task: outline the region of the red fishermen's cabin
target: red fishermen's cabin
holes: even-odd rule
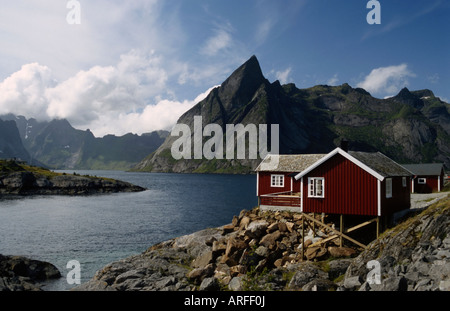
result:
[[[389,216],[398,211],[410,208],[411,183],[410,182],[411,172],[381,153],[374,153],[345,151],[339,147],[327,154],[297,155],[268,155],[257,168],[257,195],[259,199],[259,205],[262,210],[287,210],[308,213],[318,213],[348,215],[375,216]]]
[[[416,164],[402,165],[414,175],[411,181],[411,189],[412,193],[426,193],[439,192],[443,189],[444,185],[444,165],[441,163],[433,163],[429,164]]]

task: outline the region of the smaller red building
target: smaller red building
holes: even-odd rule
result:
[[[427,164],[404,164],[403,166],[412,173],[413,177],[411,181],[411,193],[426,193],[439,192],[443,189],[444,185],[444,165],[441,163],[431,163]]]
[[[277,210],[281,209],[309,213],[315,213],[374,216],[386,216],[410,207],[410,181],[411,173],[400,165],[381,153],[374,153],[345,151],[339,147],[327,154],[303,155],[268,155],[257,168],[257,195],[259,199],[261,209]],[[268,163],[278,162],[278,166],[264,166]],[[278,157],[278,161],[274,161],[271,157]]]

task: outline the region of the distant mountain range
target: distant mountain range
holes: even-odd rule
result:
[[[10,158],[15,157],[26,161],[31,164],[42,165],[57,169],[110,169],[127,170],[139,163],[144,157],[157,149],[168,135],[168,131],[158,131],[141,135],[127,134],[120,137],[109,135],[99,138],[94,137],[93,133],[88,130],[84,131],[73,128],[66,119],[40,122],[35,119],[27,119],[22,116],[8,115],[0,116],[0,158]]]
[[[264,76],[256,57],[252,56],[218,87],[212,90],[207,97],[181,116],[177,123],[188,125],[194,142],[194,117],[201,116],[203,127],[208,124],[219,124],[224,130],[225,124],[268,124],[279,124],[279,149],[281,154],[310,153],[327,153],[339,145],[342,139],[349,140],[349,150],[380,151],[400,163],[440,162],[450,169],[450,105],[442,101],[429,90],[410,91],[404,87],[396,96],[385,99],[373,98],[365,89],[353,88],[347,84],[336,86],[319,85],[311,88],[299,89],[293,84],[282,85],[277,81],[270,83]],[[0,158],[20,158],[32,164],[61,169],[113,169],[158,172],[237,173],[249,173],[255,169],[262,159],[183,159],[177,160],[172,156],[171,147],[180,137],[172,136],[165,130],[141,135],[129,134],[119,137],[110,134],[98,139],[88,130],[74,129],[67,120],[38,121],[15,115],[0,116]],[[209,137],[202,137],[204,143]]]
[[[194,116],[202,116],[203,125],[216,123],[223,127],[227,124],[280,124],[280,154],[309,153],[327,153],[339,145],[342,139],[349,140],[349,150],[372,151],[379,151],[401,163],[442,162],[450,169],[450,105],[442,101],[429,90],[410,91],[405,87],[395,97],[384,99],[373,98],[365,89],[353,88],[347,84],[336,86],[319,85],[311,88],[299,89],[293,84],[282,85],[277,81],[271,83],[264,77],[256,57],[252,56],[218,87],[212,90],[208,96],[180,117],[177,123],[189,125],[194,141]],[[134,169],[139,171],[170,172],[247,173],[253,171],[261,159],[251,160],[185,159],[175,160],[171,153],[171,146],[179,137],[168,136],[161,146],[137,165]]]

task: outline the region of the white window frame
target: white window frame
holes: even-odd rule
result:
[[[285,182],[285,177],[284,175],[276,174],[271,174],[271,187],[277,187],[281,188],[284,187]]]
[[[325,178],[323,177],[309,177],[308,180],[308,197],[313,198],[324,198],[325,196]]]
[[[386,178],[386,198],[392,198],[392,178]]]
[[[417,183],[420,184],[426,184],[426,178],[418,178],[418,179]]]
[[[402,177],[402,185],[403,187],[407,187],[407,178],[406,177]]]

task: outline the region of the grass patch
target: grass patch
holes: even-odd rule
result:
[[[12,160],[0,160],[0,172],[4,173],[23,172],[30,172],[34,174],[44,176],[48,178],[49,179],[53,178],[53,177],[62,175],[61,173],[57,173],[45,168],[30,165]]]

